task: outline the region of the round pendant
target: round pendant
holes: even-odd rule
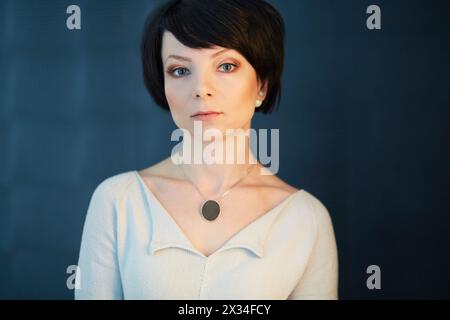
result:
[[[202,207],[202,214],[204,218],[210,221],[215,220],[218,216],[220,212],[220,207],[218,203],[216,201],[212,200],[209,200],[205,202]]]

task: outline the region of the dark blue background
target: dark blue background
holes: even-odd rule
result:
[[[450,298],[450,261],[448,245],[450,241],[449,122],[450,117],[449,70],[449,6],[443,1],[322,1],[272,0],[285,19],[287,30],[283,99],[279,112],[268,116],[256,115],[254,128],[280,128],[281,178],[316,195],[328,208],[333,219],[340,257],[340,297],[345,299]],[[145,0],[71,1],[34,1],[0,0],[0,298],[44,298],[71,299],[74,293],[66,288],[66,266],[77,263],[82,228],[89,200],[94,188],[105,178],[126,171],[146,167],[168,156],[172,147],[169,135],[175,127],[169,114],[157,108],[145,90],[141,76],[139,41],[145,16],[158,1]],[[82,13],[82,31],[69,31],[66,27],[66,7],[78,3]],[[372,264],[380,265],[382,273],[382,290],[369,291],[366,286],[366,267]],[[366,8],[372,4],[380,5],[382,12],[382,30],[369,31],[366,27]]]

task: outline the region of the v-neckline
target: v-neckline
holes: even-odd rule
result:
[[[218,248],[208,255],[206,255],[197,248],[183,230],[166,208],[157,197],[154,193],[147,185],[142,177],[137,170],[133,170],[134,173],[138,180],[141,184],[147,197],[151,198],[158,207],[163,214],[170,222],[192,250],[199,254],[204,258],[208,259],[223,249],[226,245],[262,220],[280,209],[292,198],[297,194],[301,193],[304,189],[300,189],[292,193],[286,197],[273,207],[268,210],[247,224],[229,238]]]

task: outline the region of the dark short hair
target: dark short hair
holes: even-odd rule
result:
[[[172,0],[158,7],[147,17],[141,42],[141,56],[145,86],[157,104],[164,109],[169,110],[169,108],[164,89],[164,73],[161,54],[163,33],[168,30],[184,45],[191,48],[210,48],[217,46],[236,50],[245,57],[255,70],[258,77],[262,84],[267,81],[267,93],[262,105],[256,111],[267,113],[273,112],[275,105],[278,109],[281,99],[281,78],[284,61],[284,44],[285,28],[283,19],[273,6],[262,0]]]

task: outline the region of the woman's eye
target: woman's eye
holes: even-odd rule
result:
[[[179,78],[184,76],[189,73],[188,69],[183,67],[177,67],[179,68],[169,69],[168,73],[173,76],[177,78]],[[229,73],[233,71],[237,66],[237,65],[230,63],[223,63],[219,68],[223,70],[225,73]]]
[[[236,65],[229,63],[225,63],[220,66],[225,72],[229,72],[233,70],[236,66]],[[222,67],[224,67],[224,66],[228,68],[223,69]]]
[[[174,69],[168,72],[170,73],[170,74],[176,77],[180,77],[184,75],[184,71],[185,72],[188,70],[185,68],[180,68],[182,67]],[[179,72],[180,71],[182,72]]]

